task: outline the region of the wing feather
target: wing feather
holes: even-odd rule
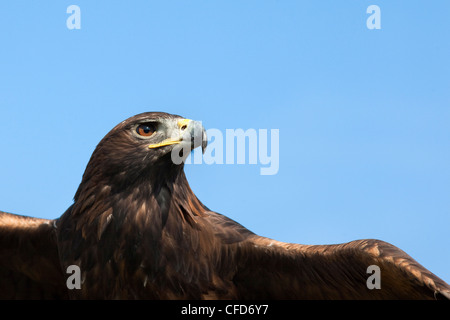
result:
[[[56,239],[52,220],[34,218],[0,212],[0,299],[62,299],[67,298],[67,289],[65,285],[65,280],[59,263]]]
[[[264,299],[422,299],[450,298],[450,286],[425,268],[403,251],[392,245],[383,241],[372,239],[359,240],[337,245],[305,245],[285,243],[254,235],[249,239],[240,251],[239,268],[235,278],[235,282],[239,289],[240,297]],[[371,274],[366,270],[372,265],[379,267],[380,289],[369,288],[367,281]]]

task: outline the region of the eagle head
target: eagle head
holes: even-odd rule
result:
[[[207,138],[205,130],[200,122],[184,118],[180,116],[161,112],[149,112],[136,115],[120,123],[109,132],[100,142],[93,153],[87,166],[81,183],[75,199],[84,186],[100,182],[119,187],[132,184],[143,179],[147,181],[158,181],[158,177],[163,173],[166,181],[170,172],[176,175],[183,169],[184,161],[193,149],[201,146],[203,153],[207,145]],[[107,181],[113,179],[114,183]]]

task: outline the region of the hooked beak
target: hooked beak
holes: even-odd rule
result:
[[[204,154],[207,144],[207,137],[206,132],[201,122],[188,119],[181,119],[177,121],[178,132],[175,134],[175,138],[169,138],[162,141],[158,143],[149,145],[148,148],[157,148],[165,146],[183,143],[189,143],[192,150],[200,146],[202,147],[202,151]]]

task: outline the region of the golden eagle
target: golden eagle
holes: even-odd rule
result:
[[[421,299],[450,298],[450,286],[426,269],[404,252],[392,245],[379,240],[361,240],[335,245],[308,245],[285,243],[256,235],[238,223],[218,213],[211,211],[199,201],[189,186],[181,163],[174,161],[174,154],[183,157],[196,147],[206,148],[206,135],[201,123],[166,113],[150,112],[134,116],[120,123],[103,138],[93,153],[74,198],[74,202],[60,218],[52,221],[0,212],[0,298],[97,299]],[[381,288],[371,288],[368,271],[371,266],[378,268]],[[68,278],[74,265],[79,271],[79,287],[70,287]]]

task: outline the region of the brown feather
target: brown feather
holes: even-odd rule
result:
[[[0,212],[0,299],[63,299],[67,298],[65,280],[59,262],[56,241],[56,234],[51,220],[33,218]]]

